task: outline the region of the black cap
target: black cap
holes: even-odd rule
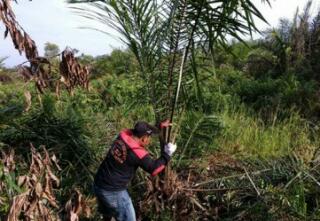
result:
[[[159,132],[158,128],[149,124],[148,123],[143,121],[140,121],[135,124],[134,129],[132,129],[133,134],[138,137],[143,137],[141,136],[147,135],[151,136],[153,134],[158,134]]]

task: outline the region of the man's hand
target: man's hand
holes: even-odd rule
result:
[[[171,143],[167,143],[169,144],[166,144],[164,149],[165,153],[166,153],[170,156],[172,156],[174,152],[175,152],[177,147],[176,144]]]

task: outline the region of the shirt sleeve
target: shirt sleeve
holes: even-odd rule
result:
[[[154,176],[161,172],[165,167],[170,160],[170,156],[163,152],[159,158],[155,160],[148,154],[141,159],[140,162],[139,166],[144,170],[151,174],[153,176]]]

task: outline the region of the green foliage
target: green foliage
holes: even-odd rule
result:
[[[249,74],[255,78],[263,78],[266,76],[271,76],[273,75],[271,74],[275,72],[276,62],[276,56],[274,56],[271,51],[265,50],[261,49],[263,48],[256,48],[258,49],[253,49],[247,56],[245,69]]]
[[[220,116],[226,128],[223,134],[217,138],[217,142],[220,146],[220,148],[234,154],[239,154],[242,156],[251,155],[265,157],[267,158],[273,156],[283,156],[291,153],[296,150],[303,149],[305,154],[308,154],[308,150],[314,152],[315,148],[319,143],[319,137],[315,139],[312,134],[312,128],[307,121],[303,119],[295,112],[291,111],[291,116],[283,120],[277,118],[277,114],[276,113],[271,121],[271,124],[265,123],[259,117],[255,117],[242,106],[242,107],[235,109],[231,109],[222,113]],[[302,158],[304,153],[300,153]]]
[[[104,75],[109,74],[111,74],[115,76],[118,76],[122,74],[129,75],[135,74],[138,68],[138,65],[133,54],[128,50],[124,50],[116,49],[112,51],[110,55],[104,55],[96,57],[92,63],[92,74],[91,78],[97,78]]]
[[[62,175],[66,177],[62,182],[69,183],[65,185],[74,185],[74,179],[83,184],[90,182],[90,176],[92,179],[92,173],[89,168],[95,156],[93,150],[88,147],[89,145],[87,139],[89,135],[85,130],[85,120],[79,110],[75,107],[71,103],[60,112],[53,97],[49,96],[44,96],[42,102],[42,107],[37,106],[28,113],[21,116],[3,125],[0,130],[0,141],[5,144],[14,147],[16,147],[20,154],[24,155],[26,150],[25,147],[32,143],[36,146],[45,145],[50,150],[54,150],[61,161],[61,165],[69,171],[64,171]],[[80,169],[85,173],[78,173]]]
[[[47,42],[46,41],[44,49],[45,55],[44,53],[45,57],[50,58],[52,58],[58,55],[60,52],[59,46],[53,43]]]
[[[23,95],[23,91],[21,90],[12,90],[13,85],[14,85],[18,88],[23,88],[23,83],[21,82],[16,82],[18,83],[10,84],[1,84],[0,82],[0,124],[10,121],[15,117],[19,115],[23,112],[24,106]]]
[[[234,89],[236,94],[239,95],[242,101],[249,104],[254,104],[254,106],[258,108],[255,109],[263,108],[261,107],[267,108],[268,105],[272,105],[273,107],[277,105],[277,103],[272,103],[272,100],[278,101],[277,96],[279,96],[281,92],[281,88],[280,88],[282,81],[278,80],[267,79],[265,80],[261,80],[243,79],[243,80],[236,83]]]
[[[95,60],[95,58],[93,56],[84,54],[82,53],[77,59],[79,60],[81,64],[86,65],[90,65],[88,66],[92,65],[92,64]]]
[[[211,115],[203,115],[203,113],[195,112],[187,112],[183,117],[181,125],[183,125],[178,140],[178,144],[180,147],[179,155],[180,155],[178,163],[179,164],[182,158],[185,157],[189,159],[197,158],[210,151],[217,149],[216,142],[215,144],[215,139],[217,135],[221,134],[223,128],[223,124],[217,116]]]
[[[5,215],[8,210],[10,205],[10,200],[16,195],[22,192],[21,188],[16,184],[17,173],[15,171],[8,173],[5,174],[4,169],[5,166],[4,166],[3,162],[0,161],[0,182],[3,185],[1,190],[2,190],[0,194],[1,201],[0,214],[0,219],[4,213]]]
[[[129,51],[128,50],[124,51],[117,49],[119,50],[113,50],[111,54],[110,53],[109,62],[110,66],[108,68],[110,69],[110,73],[114,73],[115,75],[124,74],[131,75],[129,74],[135,73],[136,70],[134,57],[132,53]]]

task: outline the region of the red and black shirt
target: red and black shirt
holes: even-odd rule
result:
[[[95,177],[95,185],[96,185],[109,191],[115,191],[127,189],[128,185],[130,181],[133,177],[138,167],[140,167],[154,176],[163,170],[170,159],[170,156],[163,152],[160,157],[156,160],[152,159],[150,155],[146,149],[138,142],[134,139],[131,130],[127,129],[121,132],[118,137],[114,142],[109,150],[105,159],[101,164]]]

